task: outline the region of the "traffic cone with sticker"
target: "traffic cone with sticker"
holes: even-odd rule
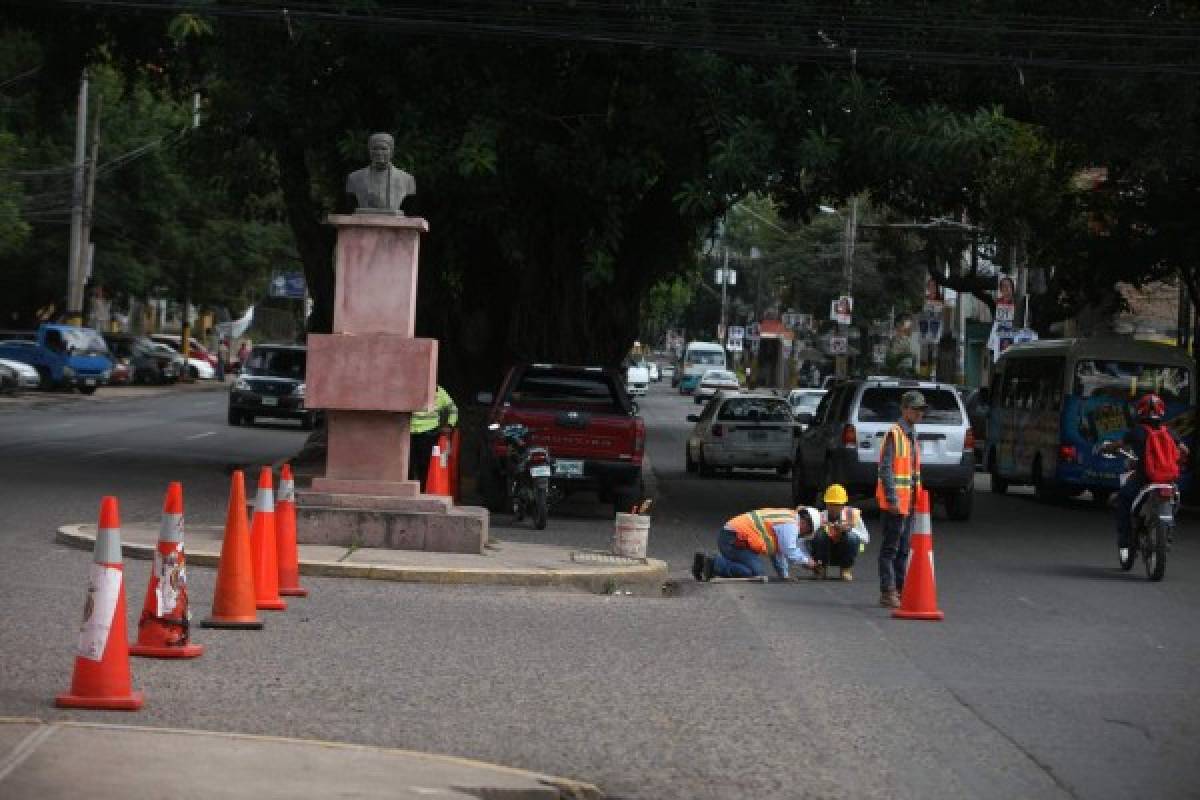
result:
[[[294,485],[294,478],[289,465],[285,463],[281,470],[276,516],[278,558],[279,594],[283,596],[293,596],[304,597],[308,595],[308,590],[300,586],[299,576]]]
[[[917,620],[943,620],[945,615],[937,607],[937,603],[930,506],[928,492],[922,488],[918,494],[910,542],[910,558],[902,593],[900,607],[892,612],[893,618]]]
[[[161,658],[195,658],[203,653],[204,647],[190,642],[190,614],[186,575],[184,545],[183,489],[181,482],[171,482],[168,487],[164,505],[161,525],[150,578],[139,623],[138,640],[130,649],[130,655]]]
[[[279,573],[272,472],[269,467],[263,467],[260,474],[251,529],[251,555],[253,567],[256,607],[261,610],[286,610],[287,604],[279,595]]]
[[[448,475],[449,471],[449,437],[444,433],[439,436],[438,443],[433,447],[427,475],[425,493],[431,495],[450,496],[450,491]]]
[[[82,625],[80,631],[72,681],[69,691],[56,697],[57,707],[105,710],[137,710],[144,704],[143,692],[132,690],[126,624],[126,615],[118,506],[116,497],[107,496],[102,499]]]
[[[232,475],[224,538],[219,563],[211,615],[200,623],[204,627],[230,629],[262,629],[263,623],[257,618],[253,565],[250,540],[247,525],[244,475],[241,470],[235,470]]]

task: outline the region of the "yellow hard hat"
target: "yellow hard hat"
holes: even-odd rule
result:
[[[846,504],[848,501],[848,496],[846,491],[842,485],[838,484],[831,484],[824,493],[823,501],[827,504],[831,503],[836,504]]]

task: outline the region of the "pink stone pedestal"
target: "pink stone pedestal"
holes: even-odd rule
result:
[[[328,221],[338,228],[333,334],[308,337],[306,406],[326,410],[328,441],[326,476],[314,478],[311,491],[297,492],[297,537],[299,542],[481,554],[487,539],[488,513],[480,507],[456,507],[450,499],[419,494],[419,483],[408,480],[410,413],[433,405],[436,394],[437,340],[413,338],[420,234],[429,231],[424,219],[379,214],[331,215]]]

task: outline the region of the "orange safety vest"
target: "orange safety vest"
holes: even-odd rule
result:
[[[759,554],[773,557],[779,550],[778,537],[774,529],[777,524],[797,524],[797,512],[791,509],[766,508],[745,513],[728,521],[724,527],[734,533],[736,546],[742,549],[747,549]]]
[[[876,499],[881,511],[899,514],[903,516],[909,515],[913,507],[913,499],[921,486],[919,450],[914,451],[907,436],[899,425],[893,425],[885,437],[880,453],[881,461],[889,436],[893,442],[892,468],[898,505],[894,508],[888,503],[885,488],[881,478],[877,478]]]

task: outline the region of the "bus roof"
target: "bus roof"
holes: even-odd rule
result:
[[[1155,363],[1165,365],[1193,366],[1191,356],[1181,349],[1170,345],[1118,336],[1104,337],[1052,339],[1016,344],[1008,348],[999,358],[997,365],[1011,358],[1063,355],[1078,358],[1092,358]]]

